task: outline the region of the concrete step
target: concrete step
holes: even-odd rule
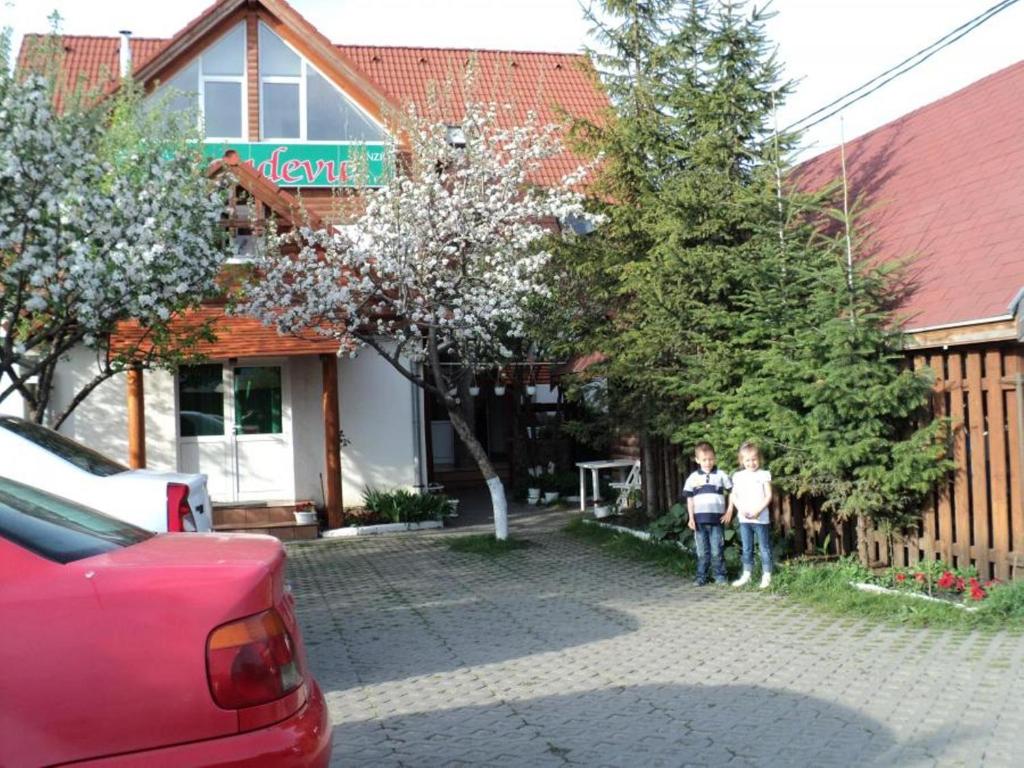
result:
[[[264,504],[254,503],[236,503],[232,504],[214,503],[212,511],[214,528],[219,529],[226,526],[235,527],[257,524],[265,525],[281,523],[295,524],[294,513],[297,506],[308,506],[309,502],[300,501],[294,502],[268,503]]]
[[[314,540],[318,538],[318,524],[299,525],[292,520],[291,522],[262,523],[251,523],[231,525],[216,525],[215,530],[219,533],[253,533],[271,535],[283,541]]]

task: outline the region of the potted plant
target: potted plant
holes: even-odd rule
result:
[[[494,387],[494,394],[497,396],[504,396],[506,388],[503,384],[496,384]]]
[[[538,483],[541,489],[544,504],[552,504],[558,499],[560,494],[557,475],[551,471],[541,473],[538,477]]]
[[[311,501],[303,501],[295,505],[294,512],[295,520],[297,525],[309,525],[317,523],[317,514],[314,506]]]

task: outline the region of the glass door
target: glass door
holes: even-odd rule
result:
[[[211,497],[216,501],[278,500],[292,498],[294,485],[292,452],[287,427],[287,402],[282,365],[264,365],[227,366],[220,363],[181,367],[178,378],[179,425],[179,464],[183,470],[207,473]]]

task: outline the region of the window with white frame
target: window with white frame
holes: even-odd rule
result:
[[[202,122],[205,137],[210,141],[244,139],[246,134],[243,116],[245,112],[245,25],[239,23],[157,89],[152,98],[157,100],[166,99],[166,109],[174,111],[195,111]]]
[[[262,139],[292,139],[302,141],[382,141],[385,137],[380,126],[375,122],[265,24],[259,23],[260,120]]]

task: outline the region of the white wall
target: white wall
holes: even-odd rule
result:
[[[325,471],[324,426],[321,408],[322,384],[321,364],[317,356],[291,357],[289,368],[291,380],[294,476],[295,480],[295,499],[311,500],[318,505],[322,505],[326,480],[321,481],[321,475]]]
[[[341,427],[349,443],[342,451],[343,502],[346,507],[362,505],[362,492],[368,486],[377,488],[414,487],[421,482],[417,464],[422,467],[424,453],[422,422],[422,397],[419,388],[414,391],[420,405],[421,428],[418,435],[413,435],[413,385],[398,373],[373,350],[365,349],[355,358],[339,358],[339,384]]]
[[[345,506],[361,506],[364,487],[414,487],[422,482],[425,454],[422,393],[371,350],[364,350],[357,358],[339,358],[339,390],[341,427],[350,444],[342,449],[342,493]],[[286,370],[290,371],[295,497],[322,503],[321,476],[325,463],[321,393],[322,389],[320,363],[316,356],[291,358]],[[126,375],[105,382],[86,399],[63,425],[62,432],[122,462],[128,461],[127,398]],[[158,470],[177,470],[175,399],[175,378],[164,370],[144,372],[147,466]],[[62,408],[95,371],[95,353],[83,348],[75,350],[59,370],[53,400],[54,409]],[[413,397],[419,405],[420,430],[414,434]]]
[[[550,404],[558,402],[558,389],[548,384],[536,384],[536,392],[533,398],[533,402],[540,403]]]
[[[0,415],[24,417],[24,405],[23,398],[17,392],[13,392],[0,402]],[[9,379],[5,376],[0,376],[0,393],[9,385]]]
[[[62,426],[61,432],[123,463],[128,463],[127,394],[126,375],[120,375],[103,383],[80,404]],[[176,428],[174,412],[174,377],[166,371],[144,371],[144,390],[147,468],[173,471],[177,469]],[[75,348],[58,368],[51,400],[51,412],[56,413],[62,411],[80,388],[94,376],[97,370],[96,352],[81,346]]]

